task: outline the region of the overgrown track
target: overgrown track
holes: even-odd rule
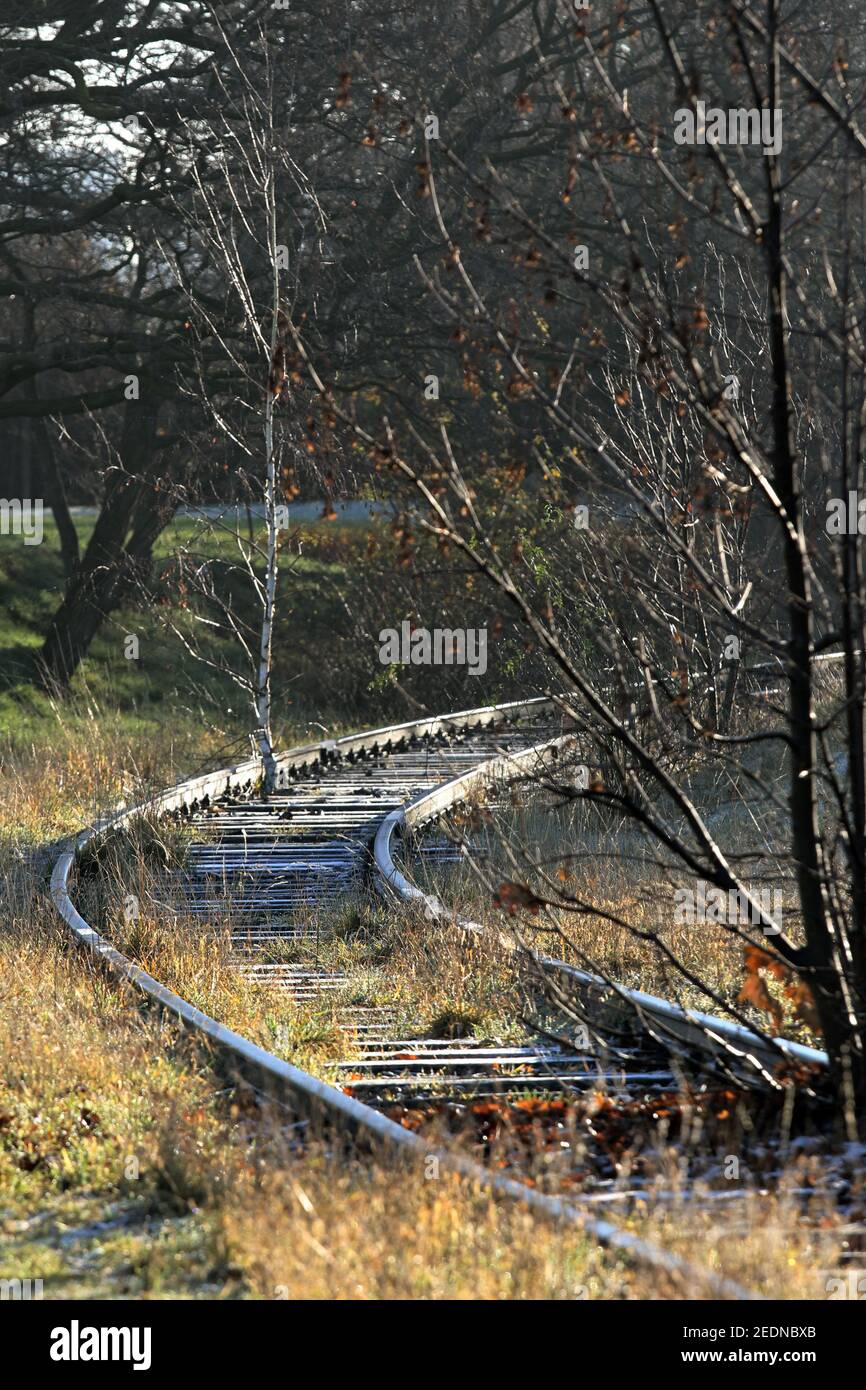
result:
[[[552,993],[568,995],[578,1012],[590,1022],[605,1023],[611,1032],[641,1030],[669,1053],[704,1058],[739,1080],[772,1086],[778,1069],[796,1068],[820,1072],[829,1063],[825,1052],[753,1030],[714,1015],[681,1008],[663,999],[630,989],[546,955],[526,951],[541,976],[550,982]],[[377,887],[405,903],[419,907],[429,920],[449,922],[462,931],[478,933],[485,929],[414,886],[394,861],[394,846],[402,836],[417,848],[422,830],[451,811],[488,798],[490,793],[510,781],[540,775],[568,749],[568,736],[515,752],[503,752],[431,790],[421,792],[404,805],[389,812],[377,829],[374,850]],[[498,937],[507,952],[515,948],[507,937]]]
[[[331,1085],[306,1074],[224,1027],[173,993],[116,950],[79,915],[68,893],[76,859],[99,839],[123,829],[137,817],[180,815],[192,822],[197,836],[168,906],[189,915],[211,916],[216,902],[229,924],[240,970],[248,978],[279,986],[301,1000],[340,989],[340,973],[259,958],[274,944],[308,934],[297,922],[298,910],[337,901],[372,878],[387,891],[414,902],[419,895],[392,862],[391,845],[398,829],[432,820],[465,797],[502,785],[560,757],[570,742],[555,702],[542,698],[403,724],[310,745],[280,755],[275,793],[262,800],[258,761],[195,779],[85,831],[53,867],[52,892],[57,908],[79,942],[179,1021],[206,1036],[247,1082],[295,1112],[328,1119],[415,1158],[431,1157],[505,1196],[520,1199],[539,1215],[578,1222],[595,1239],[687,1281],[687,1287],[736,1298],[749,1297],[745,1291],[591,1215],[587,1205],[542,1193],[426,1140],[382,1113],[382,1108],[423,1095],[460,1097],[598,1087],[599,1082],[641,1093],[674,1087],[674,1074],[648,1041],[655,1028],[638,1037],[626,1065],[621,1059],[605,1073],[598,1056],[531,1037],[519,1045],[394,1035],[390,1008],[348,1004],[354,1013],[343,1021],[356,1043]],[[693,1018],[645,996],[640,1002],[646,1020],[665,1015],[665,1030],[686,1028],[688,1046],[715,1046],[721,1034],[731,1043],[730,1026],[717,1019],[693,1028]],[[547,960],[545,969],[564,970],[590,1001],[604,982]],[[754,1051],[763,1041],[740,1030],[734,1045]],[[424,909],[442,916],[442,904],[425,898]],[[451,853],[443,840],[432,852]],[[346,1094],[345,1077],[351,1073],[351,1094]]]

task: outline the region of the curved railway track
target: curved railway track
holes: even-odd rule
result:
[[[280,958],[287,946],[316,936],[309,914],[372,887],[467,934],[482,931],[415,887],[396,861],[398,840],[410,840],[415,853],[444,862],[456,852],[443,836],[420,842],[414,834],[462,803],[496,791],[566,756],[572,739],[555,701],[539,698],[392,726],[293,749],[279,756],[276,791],[262,800],[257,759],[194,779],[86,829],[54,865],[51,883],[54,904],[80,944],[182,1024],[205,1036],[247,1083],[297,1114],[326,1119],[414,1159],[436,1159],[504,1196],[522,1201],[541,1217],[575,1222],[601,1243],[719,1296],[746,1298],[749,1292],[597,1217],[590,1203],[547,1194],[428,1139],[394,1117],[422,1102],[453,1105],[488,1096],[580,1095],[603,1086],[620,1096],[649,1098],[676,1088],[679,1071],[669,1054],[724,1054],[726,1063],[747,1062],[769,1081],[779,1061],[823,1066],[823,1054],[759,1035],[707,1015],[687,1013],[664,1001],[634,993],[548,957],[530,953],[532,966],[569,992],[589,1015],[619,1026],[624,1005],[641,1020],[626,1048],[604,1055],[529,1031],[519,1040],[425,1037],[422,1029],[397,1026],[393,1008],[344,1000],[346,979],[336,970]],[[71,899],[70,888],[82,854],[143,816],[182,818],[192,836],[182,869],[165,880],[161,911],[204,921],[217,917],[229,929],[236,967],[245,979],[284,991],[300,1004],[334,997],[349,1054],[335,1064],[331,1083],[311,1076],[238,1035],[176,995],[125,956],[83,919]]]

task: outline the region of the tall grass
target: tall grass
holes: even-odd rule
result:
[[[499,1203],[470,1185],[346,1150],[281,1113],[266,1113],[226,1081],[205,1049],[155,1016],[72,946],[27,855],[34,844],[74,829],[141,785],[142,761],[123,737],[98,723],[87,749],[61,732],[49,747],[20,750],[4,761],[0,821],[4,868],[0,894],[0,1278],[43,1278],[46,1297],[595,1298],[703,1296],[705,1291],[664,1284],[597,1247],[573,1228],[542,1226],[519,1205]],[[352,1043],[326,1008],[295,1008],[275,990],[244,987],[232,967],[217,904],[212,922],[194,925],[149,909],[169,869],[183,858],[184,832],[142,824],[128,841],[103,851],[98,894],[85,874],[81,892],[113,939],[178,991],[247,1035],[322,1073]],[[356,907],[321,923],[316,960],[345,968],[352,988],[375,1000],[391,999],[428,1030],[501,1036],[513,1018],[521,987],[511,962],[487,943],[464,944],[449,930]],[[772,1294],[814,1296],[814,1264],[832,1268],[833,1225],[804,1228],[782,1194],[749,1213],[748,1192],[736,1211],[726,1205],[710,1218],[677,1201],[661,1210],[622,1205],[621,1220]],[[147,781],[159,785],[179,774],[171,739],[148,750]],[[132,890],[144,908],[136,920],[125,921],[121,906]],[[670,1183],[668,1159],[658,1155],[658,1181]]]

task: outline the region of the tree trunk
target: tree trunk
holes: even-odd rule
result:
[[[274,411],[282,383],[272,380],[278,352],[284,354],[284,332],[280,325],[279,272],[277,268],[275,211],[272,201],[269,205],[269,237],[272,254],[273,276],[271,348],[271,372],[265,392],[264,440],[266,459],[265,497],[267,526],[267,557],[262,602],[259,660],[255,696],[257,727],[255,736],[263,762],[263,792],[266,797],[273,791],[276,778],[276,764],[274,759],[271,722],[271,676],[273,629],[278,571],[276,519],[276,462],[274,428]]]
[[[78,535],[70,513],[62,477],[57,464],[56,456],[44,418],[38,418],[33,422],[36,435],[39,484],[45,500],[49,505],[57,527],[60,544],[60,552],[64,570],[67,579],[71,576],[79,558],[79,544]]]
[[[117,604],[129,577],[129,568],[133,560],[125,548],[126,539],[148,485],[138,480],[147,463],[152,446],[153,406],[149,404],[146,411],[141,401],[129,401],[126,408],[120,452],[123,471],[112,474],[103,506],[85,553],[52,620],[39,660],[41,683],[48,688],[67,687],[105,618]]]
[[[832,908],[830,880],[821,834],[818,801],[818,753],[814,682],[814,607],[803,513],[801,468],[794,439],[788,354],[787,280],[780,175],[776,159],[768,158],[769,215],[765,231],[769,295],[768,329],[772,377],[773,480],[780,502],[788,601],[789,742],[791,757],[789,802],[793,848],[806,943],[803,959],[805,977],[812,989],[828,1055],[838,1115],[842,1118],[848,1139],[855,1140],[866,1123],[866,1039],[861,1004],[863,983],[846,964],[844,947]],[[780,0],[771,0],[768,32],[769,106],[778,106],[779,58],[777,35]]]
[[[63,482],[47,425],[44,417],[38,416],[31,422],[22,422],[24,428],[32,430],[28,437],[31,442],[35,436],[36,447],[35,451],[37,485],[51,510],[58,530],[61,557],[65,575],[69,579],[79,558],[79,544],[77,532],[70,514]],[[24,301],[24,321],[26,337],[30,343],[36,340],[36,320],[35,303],[31,298]],[[38,375],[33,378],[31,389],[32,398],[40,399],[40,380]]]

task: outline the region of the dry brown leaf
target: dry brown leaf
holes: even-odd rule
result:
[[[521,908],[536,916],[543,903],[527,886],[511,881],[504,881],[499,886],[493,898],[493,905],[505,911],[512,917]]]

